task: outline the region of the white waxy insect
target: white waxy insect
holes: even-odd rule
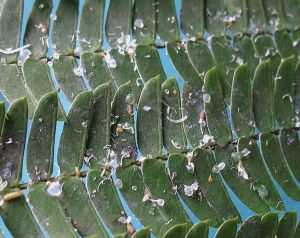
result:
[[[165,201],[162,199],[158,199],[156,200],[152,200],[155,201],[157,205],[161,207],[164,206]]]
[[[4,200],[3,196],[0,195],[0,207],[4,204]]]
[[[267,186],[261,185],[259,185],[259,187],[257,189],[258,192],[260,197],[262,198],[266,198],[268,195],[268,191],[266,187]]]
[[[197,191],[199,187],[198,183],[196,180],[190,187],[194,190],[192,191]]]
[[[132,186],[132,190],[135,191],[137,190],[137,186]]]
[[[122,189],[123,184],[122,180],[117,178],[116,180],[115,178],[114,184],[116,187],[120,189],[121,187]]]
[[[136,28],[140,28],[140,29],[144,27],[144,23],[143,23],[142,19],[138,19],[140,18],[136,19],[135,18],[134,25]]]
[[[125,101],[126,103],[131,105],[134,104],[135,100],[135,98],[134,94],[127,94],[125,98]]]
[[[192,196],[194,191],[193,190],[191,186],[185,185],[184,186],[184,191],[185,195],[191,197]]]
[[[56,182],[51,182],[47,189],[47,192],[52,196],[60,196],[62,192],[62,186],[58,181]]]
[[[148,112],[149,111],[151,110],[151,107],[146,105],[144,107],[143,105],[143,110]]]
[[[238,175],[241,177],[243,177],[243,179],[248,180],[249,178],[248,174],[243,166],[241,162],[240,161],[237,168],[238,170]]]
[[[121,217],[117,220],[123,224],[129,224],[131,221],[131,216],[128,216],[127,218],[123,216]]]
[[[83,66],[79,66],[75,68],[74,67],[73,71],[75,75],[79,76],[83,76],[84,71],[82,67]]]
[[[225,164],[226,163],[222,162],[218,164],[214,166],[213,165],[212,171],[213,173],[217,173],[221,171],[225,168]]]

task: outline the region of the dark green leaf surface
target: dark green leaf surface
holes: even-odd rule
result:
[[[132,238],[150,238],[150,231],[148,227],[141,229],[133,234]]]
[[[55,77],[61,89],[67,98],[70,102],[73,102],[76,96],[85,90],[83,83],[78,75],[75,74],[74,71],[77,67],[76,62],[74,58],[70,56],[60,56],[59,60],[55,60],[53,64],[53,68],[55,73]]]
[[[173,42],[179,40],[179,34],[178,23],[176,15],[175,4],[173,0],[157,0],[156,3],[156,10],[157,14],[156,25],[156,32],[157,34],[160,38],[162,42]]]
[[[86,156],[90,158],[89,161],[87,161],[91,168],[101,168],[101,166],[107,162],[107,155],[106,146],[110,144],[111,114],[112,87],[111,83],[106,83],[108,84],[103,84],[99,86],[94,90],[93,95],[93,109],[92,113],[91,124],[89,128],[89,137],[88,135],[86,150],[87,148],[87,154]]]
[[[144,83],[145,83],[150,79],[159,75],[163,80],[167,79],[163,68],[161,62],[158,52],[156,48],[152,46],[147,46],[141,45],[136,47],[136,57],[135,59],[138,67],[139,73],[141,76]]]
[[[206,0],[205,3],[205,27],[208,32],[213,35],[218,36],[224,34],[225,30],[225,24],[223,20],[224,20],[225,12],[224,5],[222,0]]]
[[[101,176],[101,171],[92,170],[88,173],[87,180],[87,187],[90,198],[95,208],[102,220],[108,227],[113,234],[123,233],[127,230],[126,228],[126,224],[121,223],[121,222],[117,220],[121,217],[125,217],[126,219],[126,214],[124,214],[123,208],[120,201],[115,187],[110,177]]]
[[[85,51],[94,51],[99,50],[102,44],[103,24],[103,19],[105,3],[105,0],[85,0],[83,5],[80,19],[79,30],[79,40],[81,48]]]
[[[173,191],[171,182],[168,177],[165,171],[165,168],[163,162],[164,161],[152,159],[147,159],[143,161],[142,169],[145,186],[146,186],[149,192],[152,199],[152,202],[158,199],[163,199],[164,201],[163,207],[156,204],[156,207],[163,218],[161,222],[166,224],[164,226],[168,225],[173,226],[177,224],[189,223],[190,222],[185,210],[183,208],[177,196]],[[148,203],[151,201],[147,201]]]
[[[300,237],[300,223],[299,221],[297,227],[295,231],[295,236],[293,237],[297,238]]]
[[[18,69],[17,65],[1,65],[0,63],[0,89],[2,94],[9,103],[11,103],[17,99],[21,97],[23,97],[27,96],[28,107],[29,117],[32,117],[37,103],[26,89],[24,80],[22,76],[22,72]]]
[[[171,78],[167,80],[162,84],[162,99],[163,103],[162,108],[162,116],[163,140],[164,148],[170,153],[180,152],[186,150],[186,140],[182,120],[185,120],[182,116],[181,108],[180,91],[175,78]]]
[[[192,37],[202,38],[204,34],[204,5],[205,7],[204,1],[200,0],[192,0],[190,1],[182,1],[181,4],[181,28],[182,30],[187,36]]]
[[[215,164],[215,160],[211,153],[201,149],[195,149],[193,152],[193,162],[195,166],[195,172],[197,181],[201,189],[202,193],[207,200],[210,207],[214,210],[221,216],[225,219],[233,218],[239,216],[239,215],[230,198],[222,182],[220,174],[210,172]]]
[[[171,224],[166,224],[168,221],[159,211],[156,206],[155,208],[150,201],[142,202],[146,188],[144,184],[141,170],[137,166],[132,166],[127,168],[123,168],[119,167],[116,172],[118,179],[121,179],[123,185],[120,189],[120,191],[132,212],[133,212],[138,220],[144,225],[150,226],[152,232],[156,235],[163,235],[171,226]]]
[[[78,16],[78,8],[79,0],[64,0],[59,2],[59,5],[55,16],[51,16],[53,20],[56,19],[53,26],[52,41],[55,46],[55,51],[62,55],[71,55],[74,50],[76,39],[77,18]]]
[[[186,46],[182,46],[181,44],[177,43],[168,43],[167,46],[167,51],[172,63],[177,71],[181,76],[185,82],[187,82],[191,84],[198,84],[202,86],[203,84],[203,80],[202,82],[201,78],[189,60],[186,50]]]
[[[274,185],[268,173],[267,167],[265,165],[262,158],[258,147],[254,139],[251,139],[243,137],[238,140],[238,151],[240,152],[247,148],[251,152],[247,157],[243,159],[243,165],[251,180],[252,184],[252,190],[256,186],[264,185],[268,192],[267,196],[262,199],[267,203],[267,204],[275,209],[281,210],[285,208],[281,200],[281,198]],[[251,189],[249,185],[249,190]]]
[[[200,85],[196,86],[192,86],[187,83],[183,83],[182,102],[182,109],[183,117],[187,118],[184,122],[184,127],[187,138],[193,147],[197,147],[200,143],[200,141],[203,137],[204,134],[208,134],[208,130],[206,124],[204,109],[203,96],[202,88]],[[201,117],[202,119],[202,124],[199,123]]]
[[[104,83],[106,83],[112,80],[108,69],[106,64],[100,54],[96,53],[95,53],[86,52],[81,55],[82,68],[83,67],[85,72],[85,76],[91,87],[91,88],[95,89],[96,88],[100,85]]]
[[[21,98],[16,100],[11,104],[5,117],[1,135],[1,141],[0,168],[0,175],[3,181],[7,181],[9,185],[14,185],[18,184],[22,176],[22,164],[23,156],[25,145],[25,141],[27,126],[27,113],[28,115],[27,106],[27,102],[26,98]]]
[[[67,122],[64,123],[64,126],[60,141],[60,144],[58,152],[58,164],[60,169],[60,173],[64,175],[70,175],[75,173],[77,169],[80,170],[83,163],[83,159],[86,147],[86,142],[88,135],[89,128],[92,114],[93,93],[90,91],[79,94],[74,101],[69,112],[67,116]]]
[[[295,118],[296,126],[298,122],[298,127],[300,126],[299,121],[300,123],[300,62],[299,60],[296,66],[295,73],[295,89],[294,94],[295,92],[294,104],[294,108]]]
[[[299,27],[300,23],[300,18],[299,20],[298,14],[300,10],[300,6],[299,1],[295,0],[283,0],[285,1],[281,1],[281,3],[283,6],[283,10],[285,14],[286,22],[287,20],[287,25],[289,29],[294,29],[298,27]]]
[[[40,224],[50,237],[60,237],[62,238],[77,237],[76,232],[73,227],[70,220],[66,217],[65,213],[60,204],[57,198],[50,195],[47,191],[47,187],[45,183],[39,183],[37,184],[32,184],[28,187],[29,193],[28,191],[29,202],[32,207],[32,210],[39,224]]]
[[[286,27],[286,23],[283,9],[282,6],[283,8],[282,2],[284,1],[278,0],[274,0],[270,1],[266,0],[262,0],[266,17],[268,24],[268,28],[271,32],[272,31]]]
[[[241,201],[248,207],[257,213],[264,213],[269,211],[269,207],[261,198],[258,193],[251,188],[251,182],[255,181],[255,178],[251,179],[245,179],[239,174],[238,169],[238,162],[232,158],[232,153],[237,149],[233,146],[229,145],[226,148],[216,147],[215,151],[216,165],[221,163],[225,163],[225,168],[220,172],[222,176],[226,182]],[[250,158],[247,157],[243,158],[241,163],[248,160],[250,161],[247,164],[243,165],[247,173],[251,171],[255,169],[255,162],[250,160]],[[247,176],[252,176],[250,173]]]
[[[278,214],[275,212],[270,212],[268,213],[267,213],[261,217],[261,230],[260,234],[261,238],[274,238],[277,230],[278,224]]]
[[[183,224],[179,224],[174,226],[167,231],[162,238],[174,238],[172,237],[184,238],[186,233],[188,229],[188,225],[185,223]]]
[[[28,141],[27,148],[27,171],[29,178],[33,181],[48,179],[50,178],[52,173],[53,167],[54,148],[55,138],[56,122],[58,107],[58,100],[56,92],[52,92],[44,95],[41,99],[38,105],[33,118]]]
[[[275,115],[274,108],[273,89],[273,85],[271,73],[271,62],[268,60],[259,64],[255,72],[252,90],[253,108],[254,117],[256,126],[263,132],[273,131],[275,127]]]
[[[30,50],[32,54],[30,55],[34,58],[41,58],[46,56],[47,50],[47,38],[49,33],[50,21],[50,15],[52,7],[52,0],[36,0],[30,13],[26,27],[24,38],[24,45],[31,44]]]
[[[217,231],[215,238],[225,238],[223,237],[230,238],[235,238],[235,236],[237,229],[238,219],[236,218],[232,218],[234,219],[229,219],[222,224]]]
[[[252,107],[251,88],[250,75],[249,68],[247,64],[239,66],[235,71],[232,85],[231,98],[231,116],[233,123],[235,131],[238,137],[246,136],[250,136],[254,134],[255,130],[254,115],[253,117]]]
[[[222,217],[213,209],[209,205],[206,198],[201,194],[201,190],[193,193],[193,196],[187,196],[184,191],[184,186],[191,186],[196,180],[194,172],[188,171],[187,166],[189,165],[187,159],[184,155],[180,154],[171,154],[169,157],[168,163],[171,179],[173,184],[177,187],[177,191],[186,204],[193,212],[199,219],[204,220],[208,219],[205,224],[215,227],[219,226],[222,222]],[[201,196],[198,195],[199,192]]]
[[[276,181],[283,190],[287,195],[295,200],[300,201],[300,190],[297,186],[290,173],[283,154],[280,148],[280,146],[275,136],[271,134],[264,133],[260,135],[262,153],[265,161],[272,175]]]
[[[275,80],[274,95],[274,102],[275,116],[277,121],[281,127],[286,127],[286,128],[294,126],[294,115],[293,104],[294,96],[295,74],[296,58],[293,56],[283,60],[279,66]]]
[[[262,237],[260,235],[262,229],[261,222],[261,215],[255,215],[248,218],[243,223],[237,232],[236,237],[237,238],[258,238]]]
[[[23,73],[26,86],[30,91],[30,95],[34,98],[35,102],[38,103],[42,97],[42,96],[55,90],[51,77],[47,64],[37,59],[29,59],[25,61],[23,68]],[[65,119],[65,115],[64,110],[59,100],[59,104],[58,119],[63,120]]]
[[[17,237],[32,238],[30,237],[40,238],[44,237],[27,203],[24,194],[22,196],[12,200],[13,201],[5,202],[0,208],[0,213],[3,220],[6,226],[9,230],[13,237]],[[19,191],[17,190],[6,190],[2,192],[2,195],[12,192]]]
[[[251,1],[247,1],[248,6],[249,20],[249,30],[248,28],[249,33],[257,33],[266,30],[266,24],[267,22],[263,6],[263,1],[261,0],[249,0]]]
[[[207,72],[205,77],[204,88],[205,95],[204,93],[203,97],[207,97],[211,100],[204,101],[205,110],[208,129],[211,136],[214,136],[217,144],[221,146],[225,146],[232,138],[229,123],[226,112],[226,106],[223,95],[222,88],[220,83],[222,79],[215,67]]]
[[[186,48],[188,57],[190,61],[190,62],[193,66],[203,81],[205,76],[206,72],[214,66],[214,60],[212,56],[208,47],[208,44],[204,41],[200,40],[198,41],[188,41],[187,44]],[[195,84],[199,83],[202,87],[202,82],[198,82],[198,76],[189,83],[195,83]]]
[[[297,51],[294,49],[292,40],[289,34],[286,30],[278,30],[280,31],[275,31],[274,36],[275,43],[276,47],[277,48],[279,53],[282,58],[286,58],[297,54]]]
[[[291,129],[285,129],[283,127],[280,131],[279,137],[280,141],[280,145],[285,158],[285,160],[289,166],[290,169],[297,180],[300,181],[300,170],[299,165],[300,156],[299,158],[300,150],[300,143],[297,132],[295,130]]]
[[[140,45],[145,45],[154,44],[156,35],[155,33],[155,29],[156,23],[155,25],[156,15],[156,1],[154,0],[146,0],[148,1],[141,0],[137,0],[134,2],[133,17],[133,33],[137,43]]]
[[[295,233],[297,218],[297,213],[295,212],[287,212],[280,218],[276,235],[277,238],[293,238]]]
[[[5,118],[5,101],[0,101],[0,133],[1,135],[3,125]]]
[[[112,104],[112,113],[113,119],[117,122],[112,127],[112,131],[111,135],[112,141],[112,149],[117,157],[117,162],[124,165],[130,163],[131,159],[135,159],[137,155],[137,150],[135,141],[134,130],[134,122],[133,107],[133,103],[127,100],[134,97],[132,93],[131,86],[130,82],[127,83],[121,86],[117,91],[114,97]]]
[[[91,235],[96,235],[96,237],[103,238],[109,237],[103,226],[103,225],[92,204],[89,198],[84,184],[81,180],[81,178],[75,177],[66,177],[59,180],[60,184],[63,184],[62,188],[62,192],[59,198],[61,205],[68,217],[70,217],[73,225],[81,236],[84,237]]]
[[[4,1],[1,11],[0,18],[0,49],[5,50],[10,48],[13,49],[18,48],[20,44],[21,33],[21,28],[23,13],[23,8],[24,2],[19,0],[12,0],[8,1]],[[6,54],[0,53],[0,57],[1,61],[3,61],[8,64],[9,63],[16,62],[18,54],[17,53],[11,54]]]
[[[148,81],[143,89],[138,105],[137,118],[137,142],[139,149],[141,153],[144,157],[153,158],[158,157],[162,155],[163,140],[162,135],[162,93],[161,89],[162,81],[160,76],[156,76],[158,77],[153,78]]]
[[[229,22],[228,23],[233,25],[231,27],[229,26],[230,27],[234,33],[246,33],[248,28],[248,4],[247,6],[248,1],[246,0],[228,0],[227,3],[226,8],[227,6],[227,13],[229,16],[230,17],[234,17],[234,19],[235,19],[233,23]]]
[[[121,0],[117,1],[110,1],[109,9],[108,10],[105,28],[106,30],[106,38],[108,42],[111,47],[117,47],[119,43],[118,44],[118,39],[122,37],[123,36],[130,35],[130,33],[132,22],[132,1],[130,0]]]
[[[209,222],[207,221],[202,221],[197,223],[192,226],[186,235],[185,238],[206,238],[208,237],[209,229]]]

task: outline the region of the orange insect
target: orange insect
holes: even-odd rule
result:
[[[213,183],[213,181],[214,181],[212,176],[210,175],[208,178],[208,183]]]

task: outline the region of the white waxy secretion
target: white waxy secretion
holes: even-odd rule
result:
[[[47,191],[51,196],[60,196],[62,192],[62,185],[57,181],[58,182],[53,182],[48,186]]]
[[[140,28],[140,29],[144,27],[144,23],[143,23],[142,19],[138,19],[140,18],[136,19],[135,18],[134,25],[136,28]]]

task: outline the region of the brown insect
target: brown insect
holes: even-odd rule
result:
[[[123,133],[124,129],[122,126],[117,126],[116,130],[117,134],[119,134]]]
[[[212,176],[210,175],[208,178],[208,183],[213,183],[213,181],[214,181]]]

